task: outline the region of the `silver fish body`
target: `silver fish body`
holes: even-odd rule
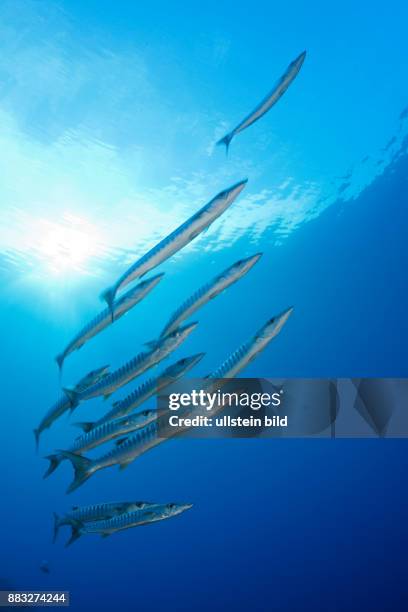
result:
[[[71,396],[73,400],[79,402],[100,396],[108,397],[117,390],[150,368],[164,359],[180,345],[196,327],[198,323],[194,322],[179,328],[167,337],[152,343],[152,349],[142,352],[118,369],[107,376],[103,380],[88,388],[82,393],[78,393],[67,391]]]
[[[200,361],[203,357],[205,353],[200,353],[180,360],[166,368],[158,377],[150,378],[140,385],[131,393],[122,400],[115,402],[111,410],[93,425],[96,426],[107,421],[129,414],[155,394],[157,394],[164,388],[182,377]]]
[[[108,421],[92,429],[88,432],[83,434],[77,438],[68,450],[77,453],[83,453],[109,441],[144,427],[153,421],[157,419],[158,413],[157,409],[148,409],[132,415],[126,415],[117,419]]]
[[[105,537],[114,533],[138,526],[164,520],[178,515],[192,507],[192,504],[181,504],[172,503],[168,504],[156,504],[146,508],[132,512],[116,516],[111,519],[87,524],[82,528],[82,534],[97,533]]]
[[[293,311],[293,308],[290,308],[269,320],[257,333],[254,337],[244,344],[228,357],[228,359],[217,369],[205,378],[233,378],[255,358],[279,333]]]
[[[185,246],[206,229],[232,204],[246,185],[247,179],[245,179],[216,195],[212,200],[165,238],[138,260],[118,279],[116,283],[102,294],[102,298],[106,301],[110,309],[112,310],[116,294],[120,289],[135,279],[142,276],[169,258]]]
[[[50,427],[62,415],[69,410],[73,411],[78,404],[75,400],[72,394],[64,392],[54,405],[49,410],[43,418],[38,426],[34,431],[37,449],[39,445],[39,439],[42,432]],[[86,374],[75,386],[72,393],[81,394],[89,387],[103,379],[107,374],[109,366],[104,366]]]
[[[144,427],[158,418],[159,411],[153,409],[149,409],[133,415],[129,415],[110,421],[104,423],[79,436],[69,448],[68,451],[76,454],[80,454],[93,449],[102,444],[129,434]],[[65,458],[63,454],[57,452],[46,457],[50,463],[48,469],[44,475],[44,479],[51,475]]]
[[[127,438],[121,443],[105,454],[95,459],[90,459],[65,450],[58,451],[60,455],[71,461],[75,474],[75,478],[67,490],[67,493],[72,492],[84,483],[91,476],[99,470],[116,465],[123,469],[133,461],[137,457],[151,448],[157,445],[163,440],[158,437],[158,422],[156,420]]]
[[[54,519],[53,542],[55,542],[60,528],[66,525],[71,527],[72,531],[70,540],[65,544],[68,546],[80,536],[80,530],[85,523],[111,519],[116,516],[122,514],[137,511],[152,505],[147,502],[135,501],[126,501],[122,502],[111,502],[100,504],[85,506],[73,506],[71,511],[60,517],[54,512]]]
[[[110,309],[106,308],[87,324],[80,331],[68,344],[62,353],[55,358],[61,370],[65,359],[69,354],[79,349],[89,340],[109,326],[112,322],[117,320],[125,314],[133,307],[147,296],[158,283],[162,280],[164,273],[162,273],[143,281],[131,289],[113,304],[113,314]]]
[[[274,87],[249,115],[246,116],[236,127],[217,142],[217,145],[224,144],[228,153],[228,148],[233,137],[257,121],[272,108],[285,92],[296,77],[302,66],[306,56],[306,51],[304,51],[293,61],[289,65],[285,72],[278,81]]]
[[[161,333],[161,337],[165,336],[179,326],[179,324],[189,317],[199,309],[245,275],[257,262],[262,255],[259,253],[253,256],[236,262],[199,289],[175,311]]]

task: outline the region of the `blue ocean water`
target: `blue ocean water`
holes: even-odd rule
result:
[[[64,495],[73,473],[67,463],[46,481],[44,454],[69,445],[75,431],[70,422],[99,416],[111,403],[95,400],[79,407],[71,421],[65,416],[42,436],[39,456],[35,454],[33,430],[60,392],[55,356],[82,324],[102,308],[97,296],[132,261],[221,189],[248,175],[249,183],[242,197],[208,233],[160,268],[167,273],[162,283],[129,314],[66,360],[64,384],[73,383],[88,370],[109,362],[114,369],[139,352],[145,342],[155,338],[174,308],[201,284],[238,259],[262,250],[264,257],[245,278],[196,314],[200,325],[177,353],[178,357],[205,350],[207,355],[191,375],[206,375],[274,315],[293,304],[295,312],[278,338],[242,374],[248,377],[407,376],[406,349],[408,340],[406,275],[408,145],[406,117],[406,8],[398,2],[369,13],[348,3],[334,9],[319,3],[286,7],[262,4],[253,16],[245,5],[211,3],[193,10],[185,4],[113,7],[108,3],[22,3],[19,12],[11,2],[2,7],[1,79],[2,201],[0,244],[2,351],[0,452],[2,460],[0,526],[0,588],[70,590],[72,610],[129,610],[406,610],[408,599],[404,560],[407,545],[405,477],[408,463],[405,440],[171,440],[141,457],[125,471],[102,470],[70,496]],[[104,540],[89,535],[65,550],[65,533],[52,545],[52,514],[79,505],[121,499],[192,502],[193,508],[175,519],[121,533]],[[229,158],[212,146],[269,88],[285,67],[305,47],[309,55],[297,80],[272,112],[232,143]],[[49,562],[50,574],[40,572],[42,560]]]

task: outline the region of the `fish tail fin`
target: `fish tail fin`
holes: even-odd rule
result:
[[[44,473],[43,478],[44,479],[46,478],[53,473],[64,459],[64,458],[61,454],[55,453],[56,454],[52,454],[45,457],[50,463],[46,472]]]
[[[226,156],[228,156],[229,148],[231,141],[233,137],[233,134],[229,133],[221,139],[215,144],[220,145],[224,145],[226,148]]]
[[[77,522],[72,522],[71,525],[71,536],[67,542],[66,541],[65,548],[67,548],[68,547],[81,537],[82,533],[81,528],[82,527],[81,523]]]
[[[60,519],[57,513],[53,512],[54,523],[53,528],[53,543],[55,543],[56,542],[60,526]]]
[[[77,422],[72,424],[74,425],[74,426],[79,428],[85,433],[87,433],[93,429],[95,424],[94,422]]]
[[[58,451],[62,456],[70,461],[73,467],[74,471],[74,479],[65,493],[69,493],[73,491],[83,484],[93,473],[90,468],[92,461],[87,458],[68,451]]]
[[[71,405],[71,410],[77,406],[79,402],[79,398],[80,394],[78,392],[71,388],[64,387],[63,390],[64,392],[67,396],[70,401]]]
[[[113,324],[114,318],[114,307],[113,309],[116,293],[116,289],[115,287],[111,287],[106,290],[102,292],[101,296],[100,296],[102,300],[104,300],[107,304],[111,314],[111,321]]]
[[[39,428],[37,428],[33,430],[35,438],[36,447],[36,451],[38,455],[39,450],[39,446],[40,436],[41,432]]]

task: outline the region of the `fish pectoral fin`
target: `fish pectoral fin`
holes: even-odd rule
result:
[[[119,470],[121,470],[121,471],[127,468],[128,466],[132,461],[131,459],[130,461],[129,461],[119,464]]]
[[[108,393],[103,396],[105,402],[111,395],[111,393]]]
[[[120,438],[115,441],[115,445],[118,446],[122,445],[128,438],[127,435],[126,437]]]
[[[101,532],[101,536],[102,538],[106,538],[110,536],[111,534],[111,532]]]
[[[200,231],[196,231],[190,234],[188,239],[191,241],[196,238],[199,234],[204,233],[206,232],[208,228],[204,229],[206,230]]]

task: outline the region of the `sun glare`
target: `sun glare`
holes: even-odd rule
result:
[[[76,217],[74,218],[69,216],[64,218],[61,223],[57,223],[44,220],[40,222],[36,252],[41,259],[52,273],[59,275],[74,271],[79,272],[86,273],[88,260],[97,255],[100,250],[100,238],[95,228],[85,221]]]

